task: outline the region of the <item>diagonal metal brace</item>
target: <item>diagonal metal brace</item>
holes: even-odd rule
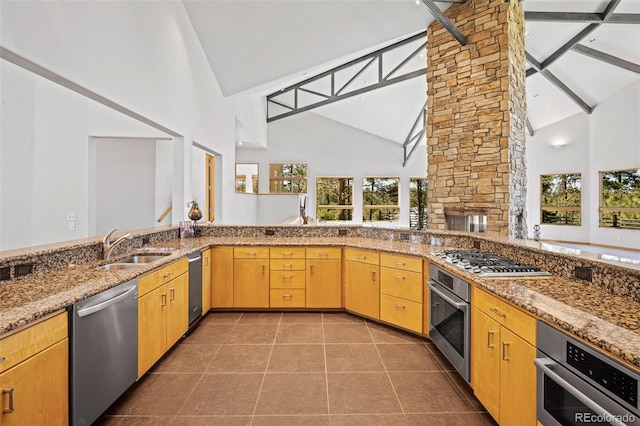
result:
[[[435,4],[433,0],[421,0],[429,9],[434,18],[463,46],[467,44],[466,38],[461,32],[442,12]]]

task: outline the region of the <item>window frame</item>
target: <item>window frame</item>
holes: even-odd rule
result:
[[[346,222],[353,222],[354,199],[353,195],[355,179],[353,176],[317,176],[316,179],[315,191],[316,205],[316,220],[319,222],[335,222],[332,220],[324,220],[320,218],[319,210],[349,210],[351,219],[336,219],[335,221]],[[334,180],[346,179],[351,180],[351,185],[350,204],[318,204],[318,184],[321,179],[336,179]],[[339,194],[336,194],[338,199],[340,199]]]
[[[391,222],[399,222],[401,213],[400,192],[400,188],[401,180],[399,176],[362,176],[362,219],[363,223]],[[397,181],[397,204],[366,204],[365,185],[365,179],[393,179]],[[396,210],[397,212],[394,217],[394,219],[388,220],[384,219],[374,220],[367,219],[365,215],[372,210]]]
[[[598,228],[610,229],[640,230],[640,221],[634,226],[603,226],[603,213],[609,212],[616,213],[634,213],[640,215],[640,206],[636,207],[619,207],[603,206],[604,197],[603,188],[603,176],[605,173],[626,172],[630,172],[640,174],[640,168],[631,168],[627,169],[602,170],[598,172],[599,192],[598,224]],[[615,220],[612,224],[616,224]]]
[[[428,177],[424,176],[425,177],[409,177],[409,225],[410,229],[425,230],[427,229],[428,224],[427,205],[426,201],[428,185]],[[413,205],[412,204],[412,190],[413,192],[412,183],[414,181],[419,181],[425,181],[425,191],[424,195],[425,199],[424,208],[424,222],[422,227],[419,226],[419,218],[418,221],[418,226],[412,227],[411,217]],[[420,206],[416,206],[415,205],[416,209]]]
[[[305,194],[308,190],[308,184],[307,180],[308,176],[308,167],[307,163],[301,163],[287,162],[285,163],[269,163],[269,194],[287,195],[288,194]],[[282,177],[274,176],[273,170],[273,166],[282,166],[283,170],[287,166],[291,167],[292,172],[290,172],[291,176],[285,176],[286,172],[283,173]],[[293,171],[296,166],[304,166],[305,171],[304,176],[293,176]],[[282,186],[286,182],[290,182],[291,187],[293,190],[294,181],[297,185],[299,190],[282,191]],[[276,185],[280,182],[280,190],[273,190],[275,183]]]
[[[582,172],[570,172],[566,173],[558,173],[540,174],[540,224],[548,225],[569,226],[582,226]],[[550,176],[567,176],[569,175],[575,175],[579,176],[580,189],[580,195],[579,206],[551,206],[545,205],[544,201],[543,178]],[[557,222],[544,222],[544,211],[571,212],[578,212],[579,223],[567,223],[567,217],[563,216],[565,223]]]

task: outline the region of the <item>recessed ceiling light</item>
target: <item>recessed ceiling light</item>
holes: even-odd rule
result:
[[[415,4],[418,5],[420,4],[420,0],[415,0]]]
[[[591,43],[595,41],[596,39],[597,38],[593,38],[589,39],[589,43],[590,41]]]
[[[238,145],[242,145],[242,142],[238,142]]]
[[[363,95],[361,98],[361,101],[364,101],[365,99],[365,98]]]

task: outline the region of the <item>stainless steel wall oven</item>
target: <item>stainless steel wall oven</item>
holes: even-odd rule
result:
[[[640,425],[640,413],[638,403],[640,397],[639,390],[640,374],[543,322],[537,322],[537,335],[538,357],[535,361],[537,369],[537,419],[546,426],[563,425]]]
[[[433,342],[465,380],[470,381],[470,287],[468,283],[432,264],[429,267],[429,279],[428,284],[430,300],[429,327],[429,336]]]

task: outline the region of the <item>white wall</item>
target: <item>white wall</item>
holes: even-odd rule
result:
[[[582,226],[541,225],[541,239],[547,239],[636,248],[640,248],[640,231],[600,228],[598,220],[599,196],[599,171],[632,168],[640,168],[640,83],[636,83],[596,106],[591,115],[580,113],[536,131],[533,137],[527,135],[527,211],[529,226],[529,236],[533,235],[532,225],[540,223],[540,175],[560,173],[582,173]],[[553,146],[559,141],[564,141],[567,145]]]
[[[80,2],[50,1],[46,2],[0,2],[0,41],[3,47],[55,73],[179,134],[174,143],[173,158],[181,175],[173,181],[174,222],[187,216],[186,202],[204,186],[202,182],[192,182],[192,144],[193,140],[220,154],[220,189],[216,195],[219,203],[219,219],[233,215],[233,173],[222,173],[222,169],[233,170],[234,158],[234,108],[224,99],[181,2]],[[132,136],[116,126],[110,125],[111,118],[91,120],[82,117],[70,130],[66,126],[80,116],[90,114],[93,107],[86,105],[68,109],[59,99],[67,89],[59,88],[59,93],[47,94],[43,104],[59,108],[52,120],[17,129],[4,129],[5,118],[14,115],[3,106],[3,166],[7,157],[5,138],[16,140],[13,136],[20,135],[39,141],[41,136],[51,133],[48,128],[69,132],[77,132],[73,139],[84,137],[85,145],[89,136]],[[70,175],[69,193],[84,194],[78,204],[86,204],[86,181]],[[63,156],[80,156],[85,163],[89,152],[80,152],[76,146],[61,150],[55,145],[51,145],[55,160]],[[16,97],[15,111],[30,112],[35,106],[35,97],[27,96],[22,99]],[[13,86],[13,81],[5,83],[4,67],[11,66],[2,60],[2,98],[6,98],[5,89]],[[2,223],[13,223],[18,215],[3,213]],[[66,222],[58,235],[60,240],[67,239]],[[53,193],[68,189],[57,185],[50,189]],[[2,175],[15,176],[3,167]],[[28,155],[23,146],[21,155]],[[0,230],[4,238],[6,228]],[[27,245],[40,243],[34,240]]]
[[[354,176],[354,223],[362,223],[362,177],[373,176],[385,176],[400,177],[401,226],[408,226],[409,222],[408,202],[409,198],[409,177],[424,177],[426,173],[426,146],[421,146],[416,150],[405,168],[402,167],[403,153],[401,145],[312,113],[308,112],[272,122],[268,125],[268,146],[267,150],[257,149],[236,149],[236,161],[244,163],[259,163],[260,192],[268,192],[268,171],[269,163],[307,163],[308,194],[308,216],[315,217],[315,182],[317,176]],[[298,194],[282,196],[266,195],[258,195],[258,223],[279,223],[287,218],[298,214]]]

